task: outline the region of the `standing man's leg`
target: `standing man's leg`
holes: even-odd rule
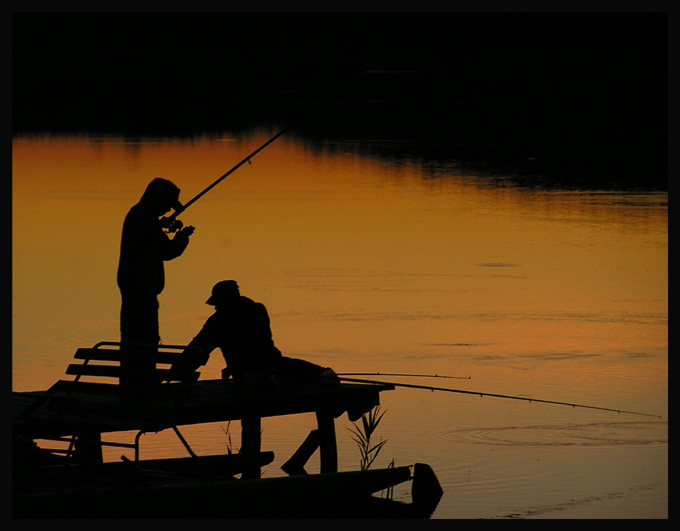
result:
[[[159,333],[158,302],[156,295],[135,295],[123,294],[120,319],[121,343],[124,343],[120,350],[125,354],[121,363],[122,374],[120,380],[120,385],[145,385],[160,383],[154,380],[153,374],[156,364],[151,357],[156,353],[160,339]]]

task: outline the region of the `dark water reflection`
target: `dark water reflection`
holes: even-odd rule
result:
[[[418,167],[424,178],[437,179],[445,178],[452,168],[456,168],[467,175],[476,177],[481,185],[543,190],[598,190],[639,192],[668,190],[668,182],[665,150],[661,149],[666,139],[650,137],[639,139],[639,143],[625,160],[614,158],[620,155],[610,155],[606,160],[602,160],[605,154],[590,155],[578,154],[551,156],[538,149],[495,144],[483,145],[461,142],[447,142],[440,139],[426,140],[396,140],[390,141],[374,138],[349,141],[343,140],[335,141],[316,138],[309,141],[313,149],[330,153],[353,152],[370,159],[396,165],[410,165]]]
[[[508,185],[548,188],[654,191],[667,190],[667,24],[665,13],[564,15],[496,13],[290,14],[150,14],[143,15],[23,14],[13,18],[13,129],[15,134],[46,133],[192,139],[203,134],[245,136],[251,128],[295,126],[294,132],[321,149],[351,141],[362,154],[396,163],[409,162],[425,169],[454,163],[476,172],[485,183]]]

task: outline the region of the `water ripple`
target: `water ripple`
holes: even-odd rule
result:
[[[466,442],[472,444],[530,447],[549,447],[562,446],[585,447],[656,446],[668,444],[668,421],[631,421],[629,422],[598,422],[575,424],[548,424],[521,426],[507,426],[444,431],[435,435],[435,440],[446,442]]]

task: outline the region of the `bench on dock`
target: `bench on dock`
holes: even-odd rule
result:
[[[118,379],[120,383],[124,383],[122,378],[129,376],[132,386],[136,380],[134,372],[139,371],[144,373],[144,377],[138,381],[145,383],[178,382],[194,382],[198,380],[200,373],[193,369],[189,368],[192,364],[186,361],[197,361],[192,365],[196,366],[202,364],[203,358],[200,348],[194,347],[189,347],[178,345],[151,345],[111,342],[100,342],[90,348],[79,348],[76,352],[74,358],[80,362],[71,364],[67,367],[66,374],[76,376],[75,381],[79,381],[82,376],[112,379]]]
[[[102,460],[101,445],[135,448],[135,460],[139,460],[139,438],[145,430],[141,430],[133,444],[101,442],[101,431],[87,429],[87,421],[83,422],[91,411],[96,410],[98,414],[107,413],[113,418],[144,412],[148,416],[149,407],[162,411],[179,407],[189,399],[192,389],[185,384],[196,382],[201,374],[191,367],[198,366],[203,357],[200,348],[177,345],[151,345],[110,342],[106,341],[95,344],[92,348],[78,348],[74,356],[76,362],[68,365],[65,373],[76,377],[72,380],[59,380],[39,397],[21,416],[26,418],[43,405],[61,415],[69,415],[77,417],[76,424],[82,427],[67,440],[63,436],[45,437],[57,441],[71,441],[67,455],[78,449],[87,451],[96,464]],[[130,400],[143,402],[141,407],[130,407]],[[160,418],[161,429],[168,427]]]

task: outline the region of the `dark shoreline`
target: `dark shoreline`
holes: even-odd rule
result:
[[[479,13],[315,14],[275,13],[161,14],[14,14],[13,18],[12,135],[61,134],[104,136],[186,138],[227,133],[238,135],[263,126],[274,130],[294,124],[294,132],[311,144],[355,141],[367,155],[398,161],[407,158],[425,167],[453,161],[487,174],[510,173],[527,185],[607,189],[668,191],[667,86],[667,13],[556,14]]]

